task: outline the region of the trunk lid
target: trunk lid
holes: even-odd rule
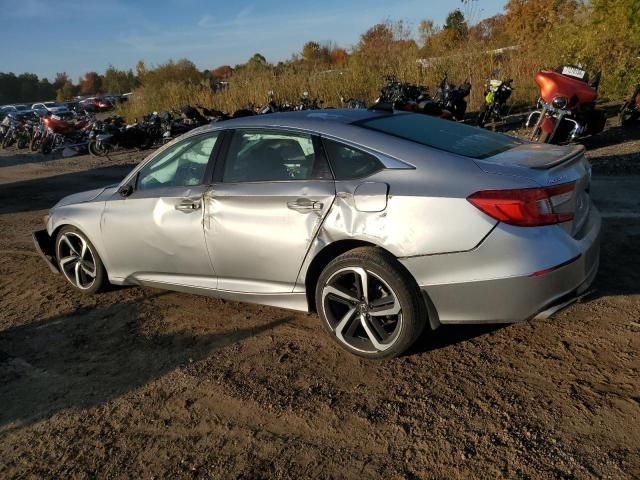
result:
[[[591,181],[591,168],[584,154],[585,150],[584,146],[578,145],[560,146],[544,144],[525,143],[509,150],[485,159],[475,161],[480,168],[489,174],[508,175],[526,178],[534,182],[538,186],[546,187],[568,183],[575,183],[573,194],[562,198],[560,203],[554,205],[554,210],[558,213],[574,213],[574,220],[558,224],[574,237],[580,236],[580,231],[588,217],[591,204],[589,193]]]

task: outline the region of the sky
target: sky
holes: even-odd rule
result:
[[[450,10],[461,8],[473,23],[502,11],[506,0],[477,0],[466,6],[459,0],[284,0],[277,1],[156,0],[0,0],[0,72],[31,72],[52,80],[57,72],[65,71],[75,80],[88,71],[104,72],[110,63],[120,69],[134,68],[140,58],[150,67],[172,59],[189,58],[201,69],[243,63],[255,53],[262,53],[270,63],[285,60],[295,52],[299,52],[306,41],[331,41],[345,48],[355,45],[362,33],[375,24],[385,20],[405,20],[416,29],[421,19],[429,18],[441,25]]]

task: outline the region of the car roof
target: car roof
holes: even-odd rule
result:
[[[344,130],[344,126],[360,121],[377,117],[402,113],[361,109],[322,109],[318,110],[307,110],[292,112],[279,112],[263,115],[255,115],[237,118],[215,123],[196,129],[200,132],[222,128],[226,129],[241,128],[264,128],[275,127],[305,130],[329,135],[336,134]]]

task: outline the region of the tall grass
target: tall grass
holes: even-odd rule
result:
[[[145,79],[129,101],[118,111],[129,119],[151,112],[178,108],[186,104],[198,104],[228,112],[263,104],[267,101],[267,93],[273,91],[276,102],[296,102],[304,92],[323,100],[326,107],[341,107],[340,98],[363,98],[370,104],[376,99],[384,83],[383,76],[391,74],[401,80],[429,86],[433,94],[444,73],[448,73],[449,81],[455,84],[468,79],[472,86],[469,102],[469,111],[477,110],[483,100],[484,81],[488,78],[512,78],[515,89],[509,104],[518,107],[535,105],[539,91],[533,79],[537,71],[565,63],[572,64],[583,62],[591,74],[600,69],[604,75],[599,94],[602,99],[620,99],[629,94],[640,71],[640,64],[631,53],[640,48],[634,39],[639,39],[640,33],[616,32],[611,29],[586,28],[593,22],[596,26],[605,21],[623,23],[626,10],[618,6],[616,10],[607,10],[599,17],[583,17],[577,24],[569,23],[554,27],[549,35],[530,39],[513,49],[497,53],[470,40],[439,57],[420,61],[416,45],[402,36],[385,51],[367,53],[357,48],[342,66],[312,65],[301,62],[291,62],[280,66],[262,65],[237,69],[229,80],[228,88],[214,93],[210,88],[180,74],[161,83],[146,84]],[[166,69],[166,64],[156,70]]]

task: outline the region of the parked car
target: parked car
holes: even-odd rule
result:
[[[32,105],[31,109],[41,115],[50,113],[56,115],[61,114],[65,114],[69,112],[68,106],[52,101],[47,102],[37,103]]]
[[[4,106],[0,107],[0,120],[3,120],[9,113],[17,111],[15,107],[11,105],[6,105],[8,106]]]
[[[78,102],[79,107],[88,112],[92,113],[109,110],[113,108],[113,104],[108,100],[104,98],[98,97],[89,97]]]
[[[45,229],[34,232],[35,244],[53,271],[58,272],[79,292],[95,293],[108,283],[157,287],[307,311],[316,311],[329,335],[348,351],[369,358],[393,357],[409,349],[427,325],[518,321],[549,314],[587,290],[598,269],[600,217],[589,196],[590,170],[583,148],[537,144],[462,124],[413,113],[347,109],[277,113],[226,120],[192,130],[147,157],[119,184],[69,196],[56,203],[45,219]]]

